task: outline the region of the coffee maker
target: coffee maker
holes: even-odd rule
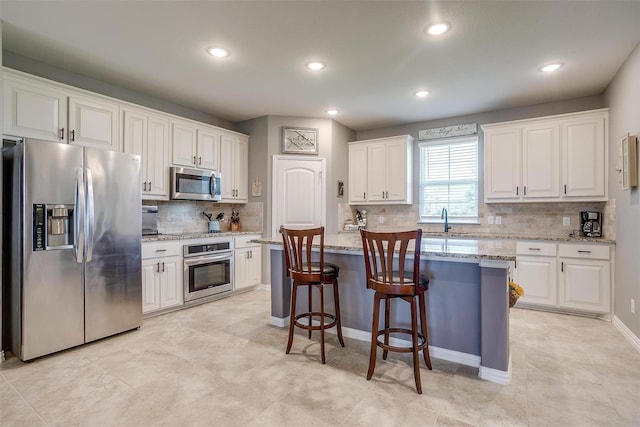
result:
[[[601,212],[593,211],[580,211],[580,229],[584,236],[591,237],[601,237]]]

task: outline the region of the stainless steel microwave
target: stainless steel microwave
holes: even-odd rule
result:
[[[221,174],[216,171],[177,167],[170,167],[171,200],[190,200],[221,201]]]

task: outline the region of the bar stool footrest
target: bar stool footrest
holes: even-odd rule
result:
[[[377,339],[377,346],[385,350],[390,351],[402,353],[411,353],[414,351],[412,346],[406,347],[400,347],[387,344]],[[377,335],[379,337],[385,335],[385,333],[395,333],[406,334],[411,337],[413,335],[413,331],[409,329],[401,328],[388,328],[377,331]],[[418,343],[417,350],[420,351],[425,349],[428,345],[427,341],[426,341],[421,333],[418,333]]]
[[[332,314],[328,313],[324,313],[324,318],[332,320],[330,322],[323,325],[313,325],[303,324],[297,321],[301,318],[313,316],[321,317],[323,315],[319,312],[304,312],[306,313],[301,313],[295,316],[294,321],[294,325],[301,328],[305,330],[315,330],[328,329],[337,325],[336,316]]]

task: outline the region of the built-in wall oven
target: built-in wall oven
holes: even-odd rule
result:
[[[214,243],[183,245],[184,265],[184,298],[185,302],[225,292],[230,292],[233,288],[232,280],[233,264],[233,252],[232,245],[230,240],[223,240]]]

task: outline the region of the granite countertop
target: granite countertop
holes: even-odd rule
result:
[[[263,231],[225,231],[227,232],[211,233],[205,232],[185,233],[165,234],[142,236],[142,242],[155,242],[160,241],[183,240],[204,238],[213,237],[232,237],[242,235],[256,234],[261,235]]]
[[[568,234],[565,236],[549,236],[529,234],[492,234],[467,232],[423,232],[423,238],[439,237],[463,239],[480,239],[503,240],[525,240],[546,241],[569,242],[583,242],[609,244],[615,244],[615,240],[602,238],[579,236],[573,236]],[[339,231],[339,234],[355,234],[359,235],[359,231]]]
[[[515,261],[516,251],[516,240],[511,240],[462,238],[440,238],[423,235],[420,253],[426,257],[439,257],[469,259],[495,260],[504,261]],[[351,233],[341,233],[339,234],[325,235],[325,251],[330,252],[336,251],[362,253],[362,242],[359,234]],[[273,237],[257,239],[253,242],[267,244],[282,245],[281,237]]]

